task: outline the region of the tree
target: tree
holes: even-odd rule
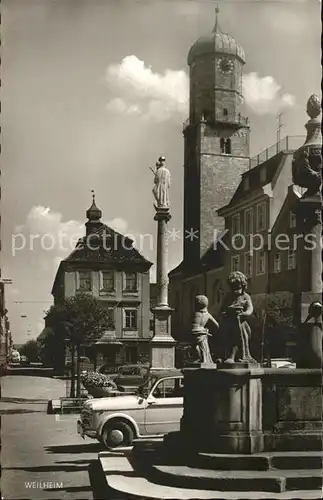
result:
[[[39,360],[40,350],[40,346],[37,340],[29,340],[22,346],[20,350],[20,354],[26,356],[30,362],[36,362]]]
[[[45,319],[46,325],[53,329],[60,342],[64,341],[70,346],[72,355],[72,372],[71,377],[72,381],[71,388],[71,397],[74,397],[74,381],[75,377],[74,370],[74,352],[76,348],[77,360],[77,386],[76,388],[77,398],[80,394],[80,346],[91,344],[100,338],[104,332],[110,327],[112,322],[107,309],[102,306],[99,300],[86,294],[79,294],[74,297],[65,299],[61,304],[53,305],[48,311]]]
[[[62,351],[61,346],[62,342],[55,333],[55,331],[49,327],[45,327],[37,339],[40,347],[40,358],[44,365],[57,368],[59,364]]]

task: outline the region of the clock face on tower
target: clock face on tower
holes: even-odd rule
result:
[[[217,61],[217,65],[222,74],[228,74],[232,72],[234,68],[234,64],[233,61],[225,57],[222,58],[221,58]]]

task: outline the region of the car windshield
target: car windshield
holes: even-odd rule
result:
[[[156,382],[157,381],[157,377],[155,376],[150,376],[146,381],[146,382],[137,389],[137,393],[139,396],[146,397],[148,396],[152,388]]]

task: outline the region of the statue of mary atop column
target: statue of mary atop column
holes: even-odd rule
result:
[[[166,159],[165,157],[161,156],[156,164],[156,169],[154,172],[154,184],[153,193],[156,200],[156,205],[154,205],[156,210],[160,208],[166,209],[170,207],[169,195],[170,181],[170,173],[168,169],[164,166]]]

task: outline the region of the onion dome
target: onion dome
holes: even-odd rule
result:
[[[102,211],[96,206],[95,199],[95,194],[93,190],[92,191],[92,195],[93,201],[91,207],[88,209],[86,213],[86,217],[91,221],[98,221],[101,219],[102,215]]]
[[[246,62],[244,49],[235,40],[231,35],[221,32],[218,25],[218,17],[219,9],[216,7],[216,19],[214,27],[210,34],[200,37],[190,48],[188,56],[188,65],[190,65],[195,59],[204,55],[215,54],[225,54],[234,56],[240,59],[244,63]]]

